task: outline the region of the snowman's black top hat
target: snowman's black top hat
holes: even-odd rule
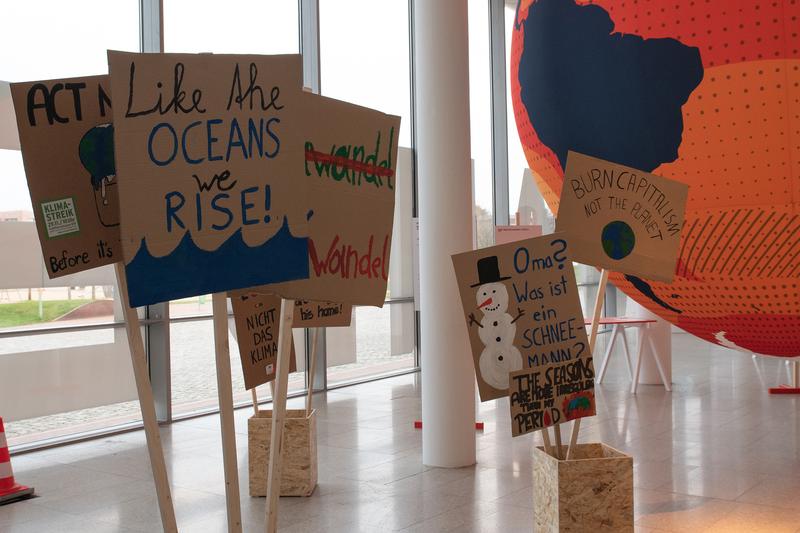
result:
[[[500,276],[497,256],[489,256],[478,260],[477,266],[479,282],[469,286],[473,288],[484,284],[502,281],[510,279],[510,276]]]

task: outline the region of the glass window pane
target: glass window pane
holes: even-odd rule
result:
[[[507,91],[507,117],[509,185],[509,216],[513,224],[518,212],[520,216],[520,224],[526,225],[530,224],[541,225],[544,235],[554,231],[554,217],[535,184],[534,179],[527,162],[518,133],[512,100],[510,78],[511,73],[510,60],[512,36],[516,11],[516,4],[512,5],[506,4],[505,15],[505,32]]]
[[[299,52],[298,0],[230,0],[226,2],[218,2],[210,0],[164,0],[164,39],[166,52],[200,53],[205,52],[251,54],[287,54]]]
[[[107,266],[63,278],[49,279],[37,236],[21,154],[18,150],[0,149],[0,173],[4,186],[0,201],[0,249],[14,251],[14,261],[3,261],[0,276],[0,398],[9,441],[13,445],[131,422],[140,418],[125,331],[121,327],[40,334],[18,334],[47,327],[75,327],[123,321],[116,295],[113,267]],[[78,10],[74,2],[44,0],[36,2],[13,1],[2,4],[3,30],[0,34],[0,79],[13,82],[102,74],[107,72],[107,49],[134,51],[139,50],[139,1],[127,0],[110,3],[102,0],[83,0]],[[2,130],[17,129],[13,116],[3,115]]]
[[[355,307],[351,326],[346,328],[327,328],[326,343],[328,365],[328,381],[329,385],[357,380],[391,372],[415,368],[415,314],[412,302],[386,304],[383,308],[369,307]]]
[[[135,0],[124,0],[112,2],[105,0],[82,0],[78,3],[59,0],[39,0],[35,2],[16,0],[3,3],[2,16],[4,22],[0,37],[0,79],[13,82],[103,74],[107,73],[107,50],[139,51],[139,2]]]
[[[298,2],[294,0],[232,0],[224,3],[207,0],[164,0],[165,51],[196,53],[286,54],[299,52],[299,25]],[[173,413],[177,415],[218,407],[211,301],[211,295],[202,295],[169,302],[170,317],[205,317],[199,320],[171,323],[170,333]],[[244,389],[243,378],[232,317],[229,322],[229,339],[234,398],[235,402],[250,401],[250,393]],[[299,372],[290,375],[289,393],[305,389],[304,363],[305,359],[302,330],[294,330]],[[258,391],[260,399],[269,398],[269,386],[261,386]]]
[[[400,116],[402,120],[399,141],[401,148],[398,156],[396,201],[387,300],[396,301],[381,308],[358,307],[354,310],[353,323],[349,328],[328,328],[326,334],[328,384],[335,384],[415,366],[414,348],[415,332],[413,302],[395,302],[413,296],[412,248],[414,244],[411,215],[413,206],[413,176],[410,127],[411,110],[408,0],[320,0],[321,94]]]
[[[218,407],[216,368],[212,318],[172,323],[170,329],[170,338],[173,414],[177,416]],[[251,393],[245,389],[233,318],[230,317],[228,325],[233,394],[235,403],[251,402]],[[298,371],[289,375],[289,394],[305,389],[305,356],[303,334],[301,328],[293,331]],[[266,385],[258,387],[259,400],[270,398],[270,387]]]
[[[491,107],[491,63],[488,2],[484,0],[469,0],[468,8],[469,24],[470,113],[471,129],[471,152],[473,163],[473,193],[476,242],[478,249],[494,244],[493,201],[492,136]]]
[[[410,80],[408,0],[319,0],[322,94],[403,117],[399,141],[402,146],[410,146]]]

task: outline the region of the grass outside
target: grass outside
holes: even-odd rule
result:
[[[42,302],[43,315],[40,319],[39,312],[39,301],[27,301],[12,303],[0,304],[0,327],[13,327],[48,322],[53,320],[76,308],[89,302],[91,300],[48,300]]]

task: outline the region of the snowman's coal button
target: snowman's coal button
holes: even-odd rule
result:
[[[501,342],[501,338],[500,337],[496,337],[496,341],[499,342]]]
[[[501,355],[497,357],[499,358],[498,359],[499,361],[503,361],[503,356]]]
[[[498,322],[496,321],[494,321],[493,324],[493,326],[496,326],[494,327],[498,326]]]

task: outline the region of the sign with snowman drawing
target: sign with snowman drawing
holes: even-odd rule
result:
[[[594,414],[594,372],[573,268],[567,252],[568,244],[560,233],[458,254],[452,257],[467,326],[481,401],[507,396],[511,398],[512,433],[516,436],[572,419]]]

